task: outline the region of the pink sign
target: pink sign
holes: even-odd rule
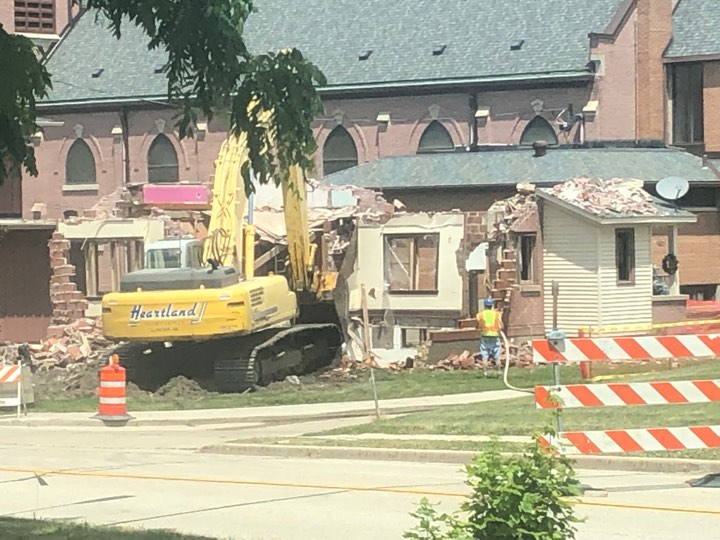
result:
[[[210,192],[207,186],[199,184],[148,184],[143,187],[143,197],[144,203],[148,205],[165,206],[210,206]]]

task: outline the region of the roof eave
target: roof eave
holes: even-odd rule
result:
[[[499,86],[509,84],[533,84],[540,83],[569,82],[585,83],[594,79],[594,74],[587,71],[564,71],[558,72],[512,75],[504,75],[488,77],[475,77],[451,79],[411,81],[401,81],[379,82],[363,84],[331,85],[318,88],[318,94],[330,96],[346,94],[360,94],[385,90],[407,89],[412,90],[438,90],[446,88],[458,89],[468,87]],[[36,104],[39,110],[68,107],[90,107],[112,105],[135,105],[152,103],[159,105],[171,106],[166,93],[161,95],[125,96],[68,100],[46,101]]]
[[[702,61],[715,61],[720,60],[720,52],[716,53],[706,54],[693,55],[677,56],[667,56],[663,58],[664,63],[668,64],[677,63],[697,62]]]
[[[681,215],[663,216],[654,215],[644,216],[620,216],[616,217],[598,216],[541,190],[537,190],[535,194],[542,199],[558,206],[586,220],[599,225],[621,225],[662,224],[685,223],[695,223],[697,220],[697,216],[685,212]]]
[[[320,94],[329,94],[349,92],[358,92],[396,89],[400,88],[417,89],[427,88],[432,89],[439,89],[449,87],[455,88],[469,86],[500,85],[513,83],[526,83],[531,84],[539,82],[553,82],[564,81],[587,82],[594,79],[594,74],[588,71],[572,70],[570,71],[493,76],[483,77],[472,77],[448,79],[409,81],[395,81],[340,85],[330,85],[318,89]]]

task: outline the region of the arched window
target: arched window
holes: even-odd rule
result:
[[[96,166],[94,157],[87,143],[82,139],[77,138],[71,145],[66,158],[66,184],[78,185],[81,184],[96,184]]]
[[[543,140],[547,142],[548,145],[555,145],[559,143],[555,131],[552,127],[549,122],[540,116],[535,116],[528,124],[522,134],[520,142],[520,145],[525,146],[530,146],[537,141]]]
[[[427,127],[423,133],[419,142],[418,152],[426,152],[449,151],[454,150],[454,144],[449,132],[439,121],[433,120]]]
[[[148,181],[151,183],[158,183],[179,182],[179,177],[178,159],[174,146],[168,137],[161,133],[153,141],[148,151]]]
[[[328,175],[357,165],[358,161],[357,148],[349,132],[342,126],[337,126],[329,135],[325,142],[323,152],[323,174]]]

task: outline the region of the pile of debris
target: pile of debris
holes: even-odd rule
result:
[[[83,318],[63,327],[62,334],[50,337],[39,344],[32,344],[28,346],[32,359],[31,363],[34,372],[40,373],[59,368],[69,370],[78,369],[78,365],[89,364],[98,365],[106,359],[109,350],[113,347],[113,343],[103,338],[99,320]]]
[[[613,179],[605,181],[592,178],[579,178],[556,185],[549,190],[551,194],[564,201],[579,207],[588,212],[598,216],[627,215],[645,216],[656,215],[660,213],[660,209],[653,201],[650,195],[642,189],[644,182],[636,180]]]
[[[489,227],[488,233],[491,241],[498,241],[505,232],[512,231],[521,232],[523,228],[532,229],[536,227],[534,223],[527,222],[538,220],[538,209],[535,192],[535,185],[528,183],[518,183],[516,187],[517,192],[513,197],[495,202],[488,210],[487,220]]]

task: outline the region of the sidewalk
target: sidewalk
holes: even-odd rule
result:
[[[134,418],[128,422],[126,426],[167,426],[174,425],[197,426],[203,425],[266,422],[289,422],[322,419],[373,416],[375,412],[374,401],[345,402],[237,408],[233,409],[214,409],[159,411],[127,411]],[[529,394],[508,390],[491,391],[450,395],[380,400],[380,411],[382,415],[399,414],[422,411],[444,406],[469,404],[508,399],[524,396]],[[18,421],[15,416],[0,417],[0,427],[4,425],[54,426],[103,426],[100,421],[93,418],[94,413],[35,413],[31,410]]]

